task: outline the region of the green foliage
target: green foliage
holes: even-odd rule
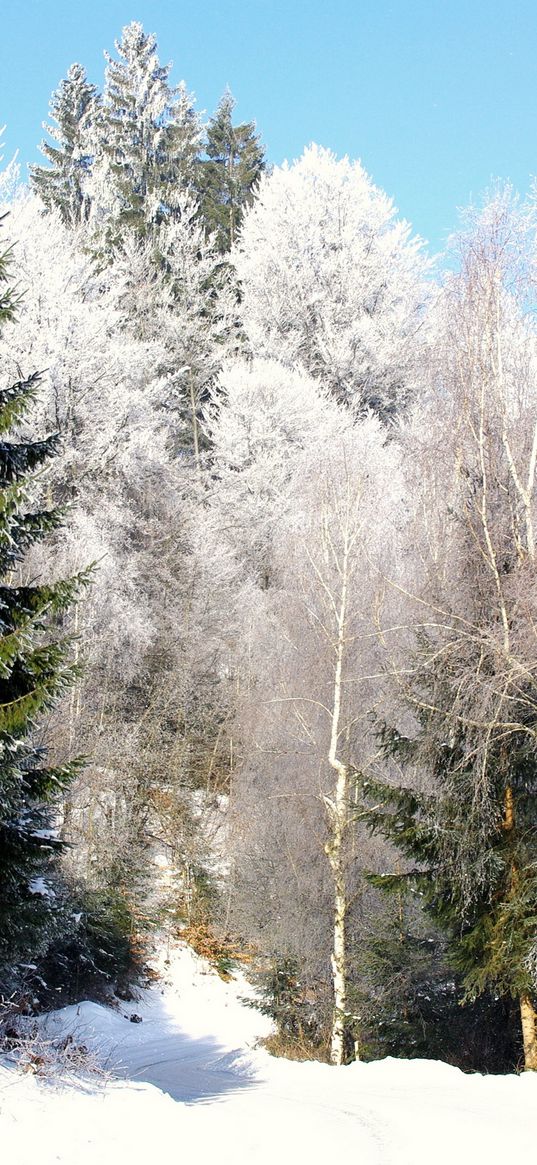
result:
[[[321,1047],[325,1041],[324,1026],[319,1017],[313,995],[305,989],[301,982],[300,971],[297,960],[281,956],[273,959],[267,969],[255,975],[257,998],[253,1000],[245,1000],[249,1005],[274,1021],[280,1035],[285,1041],[308,1043],[313,1046]]]
[[[130,227],[143,237],[174,215],[178,198],[191,180],[198,146],[199,128],[192,101],[182,84],[176,87],[169,85],[170,65],[161,66],[157,54],[157,43],[154,34],[145,34],[141,23],[134,21],[123,29],[121,40],[116,41],[117,60],[106,54],[108,63],[99,140],[100,153],[108,160],[107,185],[116,203],[111,209],[108,231],[108,240],[115,245],[125,227]]]
[[[140,969],[140,952],[138,948],[136,919],[122,888],[107,887],[98,889],[81,886],[69,888],[64,905],[63,931],[48,947],[45,956],[38,963],[38,976],[33,985],[34,992],[43,1004],[48,1005],[54,1000],[63,1004],[82,998],[104,998],[117,988],[120,993],[126,993],[130,984],[135,982]]]
[[[88,82],[85,70],[80,64],[73,64],[69,69],[67,75],[51,98],[50,111],[56,125],[46,127],[54,145],[44,140],[40,148],[50,166],[35,165],[30,167],[30,179],[32,187],[40,197],[48,210],[58,209],[66,225],[75,226],[88,218],[90,206],[90,200],[87,188],[87,180],[92,170],[94,143],[92,139],[94,126],[99,114],[100,98],[94,85]]]
[[[520,708],[512,701],[510,716],[514,722],[520,711],[521,731],[510,731],[507,746],[502,732],[488,733],[485,757],[483,751],[484,727],[453,717],[450,677],[439,673],[421,676],[419,726],[413,738],[384,727],[381,734],[385,755],[396,758],[403,772],[416,783],[418,773],[427,773],[429,793],[417,792],[415,786],[392,785],[383,780],[368,780],[362,788],[370,807],[368,824],[395,845],[409,862],[409,869],[400,874],[372,877],[373,883],[387,890],[410,885],[420,893],[426,911],[448,936],[451,963],[461,975],[470,1000],[484,993],[515,998],[532,989],[529,961],[537,922],[537,757],[532,734],[524,731],[531,709],[537,706],[536,693],[527,689],[520,693]]]
[[[534,988],[528,965],[528,953],[534,944],[537,931],[537,868],[534,861],[519,870],[514,865],[509,885],[509,876],[502,878],[501,888],[503,892],[475,914],[472,926],[464,930],[458,942],[455,955],[457,965],[464,971],[467,996],[471,999],[477,998],[491,983],[499,992],[518,997]]]
[[[57,450],[56,435],[37,442],[7,440],[10,427],[24,420],[40,381],[37,373],[0,392],[0,614],[0,977],[10,976],[13,964],[42,952],[59,924],[58,894],[54,886],[54,859],[62,847],[53,828],[59,796],[78,770],[79,762],[47,767],[44,749],[36,743],[36,728],[39,720],[73,681],[77,672],[69,660],[70,642],[56,634],[55,625],[88,576],[49,584],[23,585],[12,574],[29,546],[58,525],[61,515],[54,511],[26,511],[29,476]],[[1,278],[6,279],[6,259],[0,264]],[[12,317],[10,299],[2,317]]]
[[[264,152],[253,122],[234,125],[232,118],[236,101],[227,89],[207,127],[205,150],[206,158],[199,163],[197,170],[197,179],[202,217],[208,231],[216,233],[217,245],[221,252],[229,251],[235,240],[245,207],[251,203],[256,184],[265,168]]]
[[[91,222],[92,250],[103,265],[110,261],[109,250],[119,246],[128,228],[144,239],[155,235],[156,228],[180,217],[186,193],[200,202],[200,217],[207,232],[215,233],[217,250],[225,254],[233,244],[246,206],[265,167],[264,150],[253,122],[233,125],[234,98],[227,89],[207,127],[203,158],[200,157],[201,123],[185,84],[170,85],[170,65],[160,65],[156,36],[145,31],[139,21],[129,23],[115,43],[117,57],[105,53],[107,64],[103,97],[88,80],[84,66],[75,62],[50,99],[51,124],[45,127],[50,138],[39,146],[48,164],[30,166],[30,183],[48,211],[57,209],[68,226]]]
[[[484,991],[477,1000],[467,1000],[460,975],[453,966],[445,937],[422,913],[419,896],[403,897],[399,888],[395,898],[380,904],[369,936],[360,948],[360,987],[349,990],[349,1005],[358,1017],[356,1033],[361,1057],[372,1060],[386,1056],[441,1059],[466,1071],[507,1072],[519,1067],[522,1053],[517,1010],[510,998]]]
[[[11,247],[7,250],[0,254],[0,325],[13,319],[18,299],[16,291],[9,283],[9,267],[11,256]],[[0,217],[0,224],[5,216]]]
[[[188,899],[187,912],[189,924],[195,925],[212,921],[218,900],[218,892],[214,880],[206,867],[199,863],[188,866],[187,873],[187,887]]]

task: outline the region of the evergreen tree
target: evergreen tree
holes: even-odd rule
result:
[[[198,172],[198,180],[202,214],[207,230],[216,232],[217,244],[222,253],[231,249],[242,219],[243,209],[251,203],[255,187],[261,174],[265,170],[264,151],[252,121],[234,126],[232,118],[236,103],[230,91],[226,90],[220,101],[215,114],[207,126],[205,151],[206,159],[201,162]]]
[[[55,453],[57,440],[54,434],[40,441],[8,440],[9,431],[20,427],[36,394],[40,378],[38,372],[0,391],[0,889],[0,977],[4,990],[10,981],[10,969],[22,958],[33,957],[45,948],[54,929],[55,895],[45,876],[52,871],[55,854],[61,846],[53,831],[53,816],[59,793],[76,772],[77,763],[48,768],[43,748],[36,743],[35,728],[39,715],[49,708],[74,678],[74,668],[68,661],[69,641],[52,631],[53,621],[59,621],[80,587],[80,577],[49,584],[23,584],[14,576],[27,548],[58,526],[62,515],[56,510],[28,510],[28,477]],[[0,324],[13,318],[13,296],[8,285],[8,261],[5,254],[0,261]]]
[[[174,216],[177,196],[182,192],[192,176],[200,136],[199,121],[184,83],[172,88],[168,82],[171,65],[161,66],[158,59],[156,37],[145,33],[140,22],[133,22],[123,29],[121,40],[116,42],[117,60],[105,53],[107,62],[100,147],[102,156],[97,175],[96,199],[100,204],[112,242],[125,226],[134,227],[142,236],[150,232],[152,227]]]
[[[57,125],[43,125],[55,144],[44,141],[40,148],[50,166],[33,165],[30,169],[30,183],[48,209],[59,208],[63,219],[69,225],[74,226],[88,218],[90,210],[88,183],[93,163],[93,132],[100,105],[100,99],[96,87],[87,80],[86,72],[82,65],[75,63],[69,69],[67,75],[51,98],[50,111]]]
[[[486,991],[474,1000],[466,1000],[460,972],[456,971],[449,957],[446,936],[421,909],[419,895],[398,893],[374,898],[374,910],[368,919],[367,933],[360,952],[360,974],[349,992],[352,1011],[362,1017],[357,1033],[366,1059],[379,1059],[386,1056],[440,1059],[467,1071],[504,1073],[514,1071],[520,1062],[521,1044],[516,1022],[516,1002]]]
[[[436,791],[428,794],[409,787],[394,787],[381,781],[368,780],[367,793],[382,804],[370,813],[371,826],[399,848],[411,864],[408,872],[374,878],[376,884],[389,890],[411,885],[420,895],[428,913],[450,937],[449,950],[455,969],[462,974],[468,1002],[483,996],[519,1000],[524,1034],[526,1067],[537,1069],[537,1048],[532,1030],[534,986],[529,958],[537,921],[537,785],[534,747],[526,733],[534,733],[537,719],[525,717],[524,729],[510,735],[507,747],[504,740],[490,741],[485,775],[475,768],[481,745],[479,728],[453,722],[454,691],[448,676],[420,676],[420,698],[431,705],[420,714],[420,730],[412,740],[392,729],[383,730],[384,749],[404,766],[427,764]],[[469,805],[469,789],[481,779],[486,780],[497,811],[496,818],[478,820],[473,806]],[[521,708],[535,706],[537,693],[528,689],[521,696]],[[473,875],[473,890],[469,892],[468,881]]]

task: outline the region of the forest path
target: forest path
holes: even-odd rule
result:
[[[136,1001],[116,1011],[88,1002],[52,1014],[46,1019],[49,1034],[73,1032],[75,1040],[93,1048],[108,1070],[110,1081],[95,1087],[72,1081],[59,1087],[0,1068],[0,1132],[9,1165],[107,1165],[136,1165],[193,1160],[199,1165],[326,1165],[327,1160],[351,1160],[358,1165],[475,1165],[505,1165],[505,1160],[533,1159],[537,1133],[537,1076],[468,1077],[450,1066],[432,1061],[382,1061],[337,1068],[315,1062],[300,1063],[274,1059],[254,1044],[270,1028],[267,1020],[243,1002],[252,991],[241,976],[225,983],[189,948],[177,946],[168,961],[161,959],[161,978]]]
[[[125,1082],[150,1084],[181,1105],[181,1144],[196,1145],[196,1159],[202,1165],[218,1159],[220,1165],[252,1162],[258,1165],[301,1161],[324,1162],[332,1153],[345,1154],[351,1146],[362,1165],[393,1165],[378,1117],[356,1101],[341,1103],[330,1082],[334,1070],[317,1063],[298,1064],[275,1059],[254,1047],[260,1037],[272,1030],[271,1022],[243,1002],[253,991],[241,973],[226,983],[189,948],[178,946],[167,961],[161,957],[159,968],[162,978],[136,1001],[124,1004],[117,1013],[88,1002],[51,1014],[48,1020],[49,1031],[74,1031],[76,1040],[96,1049],[108,1072]]]

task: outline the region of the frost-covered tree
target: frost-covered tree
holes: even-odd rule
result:
[[[1,504],[0,537],[0,780],[1,800],[0,823],[0,980],[3,991],[9,990],[14,965],[43,951],[55,930],[55,895],[50,881],[59,845],[54,827],[54,817],[62,790],[75,777],[76,764],[50,765],[36,733],[43,716],[73,682],[76,674],[70,661],[70,643],[58,630],[58,623],[75,600],[82,581],[78,578],[54,582],[24,581],[21,565],[29,548],[57,528],[62,518],[58,510],[32,507],[30,496],[32,475],[58,450],[56,434],[35,441],[16,437],[39,388],[39,373],[33,373],[0,390],[0,482]],[[13,318],[13,295],[6,283],[8,266],[5,254],[0,260],[0,323],[4,325]]]
[[[251,687],[242,716],[243,764],[236,777],[234,807],[236,813],[238,880],[246,893],[252,893],[251,875],[259,882],[255,900],[265,934],[271,934],[275,949],[300,961],[309,982],[324,984],[331,992],[330,1052],[333,1063],[341,1063],[349,1056],[351,1036],[359,1038],[359,1026],[352,1014],[350,987],[360,964],[360,914],[365,898],[360,876],[372,853],[360,827],[356,798],[356,774],[367,774],[378,749],[370,725],[384,687],[375,623],[379,610],[383,562],[392,554],[398,502],[396,450],[385,448],[378,423],[370,418],[355,427],[350,424],[322,449],[306,448],[296,463],[286,494],[283,519],[276,533],[274,584],[258,620],[251,652]]]
[[[167,417],[175,449],[192,452],[199,468],[202,437],[199,424],[201,409],[211,385],[228,352],[238,346],[236,294],[229,267],[223,264],[213,236],[207,237],[199,218],[198,205],[189,194],[177,197],[178,217],[157,227],[151,239],[141,240],[132,234],[126,236],[117,251],[113,269],[110,273],[110,283],[127,332],[158,343],[163,349],[159,367],[163,378],[162,407]]]
[[[90,212],[90,180],[96,145],[96,124],[100,115],[100,98],[94,85],[89,82],[84,67],[74,63],[69,69],[66,77],[52,96],[50,104],[50,112],[56,125],[43,125],[53,142],[44,141],[40,147],[49,165],[35,165],[29,168],[31,185],[48,209],[59,209],[63,219],[69,226],[75,226],[88,219]]]
[[[125,470],[129,457],[144,440],[149,444],[148,430],[153,427],[152,441],[157,448],[159,425],[153,404],[158,390],[158,369],[163,350],[156,342],[135,343],[125,332],[110,281],[96,276],[94,266],[77,233],[66,229],[59,213],[44,214],[40,200],[22,193],[12,201],[7,226],[8,238],[18,239],[17,252],[21,283],[27,290],[20,308],[28,356],[34,366],[45,369],[38,407],[44,425],[59,431],[64,439],[60,455],[51,466],[51,473],[61,482],[62,500],[78,495],[119,467]],[[15,328],[3,336],[2,355],[5,367],[14,373],[25,355],[21,328]]]
[[[487,992],[519,1001],[526,1068],[537,1068],[536,999],[534,959],[537,903],[537,761],[535,747],[537,719],[535,608],[537,405],[535,390],[537,339],[530,311],[533,300],[533,216],[513,203],[510,192],[499,191],[481,211],[474,212],[459,242],[459,271],[448,276],[439,300],[428,402],[415,421],[407,448],[407,473],[413,487],[417,519],[412,532],[414,577],[399,579],[409,601],[415,636],[405,661],[394,666],[404,706],[414,717],[406,726],[390,720],[384,734],[385,748],[402,766],[397,786],[374,782],[368,788],[376,803],[371,822],[403,850],[411,870],[391,883],[409,882],[419,889],[430,912],[447,931],[456,964],[463,973],[469,999]]]
[[[208,593],[217,586],[220,605],[220,638],[215,640],[219,673],[227,678],[227,733],[234,746],[231,804],[234,843],[231,898],[235,923],[269,953],[299,960],[307,984],[324,999],[325,1018],[332,1031],[332,1058],[339,1063],[348,1055],[352,1024],[347,988],[355,969],[359,927],[360,871],[366,863],[352,816],[355,767],[366,770],[377,748],[367,720],[380,693],[371,677],[382,672],[375,656],[374,596],[380,553],[388,554],[398,505],[396,449],[385,449],[380,425],[371,417],[359,424],[311,376],[270,360],[225,365],[204,418],[210,443],[210,469],[206,505],[199,519],[200,540],[206,549]]]
[[[383,418],[390,418],[412,397],[426,294],[423,281],[427,268],[420,239],[412,236],[408,223],[396,219],[392,201],[374,185],[358,161],[338,160],[330,151],[311,145],[297,163],[277,167],[260,181],[252,206],[246,212],[233,258],[242,287],[242,320],[254,354],[283,360],[292,365],[298,361],[341,401],[348,403],[355,413],[371,407]]]
[[[337,439],[345,427],[346,419],[337,406],[317,384],[301,370],[290,370],[274,360],[228,361],[214,385],[205,411],[204,430],[209,444],[212,481],[209,487],[210,505],[207,516],[219,531],[235,561],[239,578],[266,589],[270,584],[274,568],[272,549],[276,532],[285,515],[285,494],[294,462],[305,448],[314,449],[320,454],[324,446]]]
[[[254,122],[233,125],[233,113],[236,103],[230,91],[226,90],[221,99],[214,115],[207,125],[204,152],[206,156],[199,164],[197,182],[200,194],[201,210],[206,229],[216,233],[218,247],[223,252],[228,251],[234,244],[245,207],[251,203],[254,190],[265,167],[264,152]]]
[[[151,535],[162,536],[158,520],[165,502],[170,512],[170,459],[166,447],[167,436],[158,409],[160,381],[155,374],[164,350],[155,342],[137,342],[123,330],[121,316],[107,283],[97,277],[90,256],[79,247],[76,233],[64,226],[58,214],[45,214],[36,198],[20,197],[12,206],[9,231],[20,238],[20,280],[28,290],[20,309],[21,328],[6,326],[0,345],[4,367],[13,375],[26,358],[43,369],[42,392],[36,407],[39,426],[61,432],[61,449],[40,480],[50,500],[75,503],[69,530],[47,553],[59,577],[91,560],[98,562],[93,592],[71,614],[71,629],[85,640],[90,663],[54,727],[57,746],[73,752],[76,739],[93,760],[70,793],[67,833],[77,841],[86,833],[85,842],[72,856],[77,866],[105,841],[104,834],[90,823],[94,817],[104,827],[104,805],[122,804],[122,813],[116,813],[118,839],[130,814],[129,783],[117,758],[127,757],[126,740],[133,740],[132,724],[129,728],[129,689],[144,671],[146,656],[155,640],[159,618],[152,596]],[[38,545],[31,552],[31,570],[45,570]],[[26,337],[28,356],[23,351],[20,330]],[[88,817],[94,841],[88,848]],[[78,816],[78,805],[88,808]],[[94,867],[104,873],[104,862]]]
[[[123,29],[121,39],[116,42],[117,60],[108,53],[99,141],[99,156],[94,175],[95,227],[105,230],[108,240],[113,243],[130,226],[143,236],[176,213],[178,198],[192,179],[195,159],[200,142],[200,127],[191,96],[187,93],[184,83],[174,87],[169,84],[170,65],[160,66],[155,35],[145,33],[140,22],[132,22]]]
[[[90,560],[98,563],[92,592],[72,612],[72,628],[85,643],[87,662],[84,673],[50,726],[59,753],[78,747],[91,759],[66,800],[64,831],[75,844],[65,858],[73,875],[98,888],[110,886],[132,903],[155,904],[151,860],[159,846],[175,864],[179,888],[204,859],[207,847],[198,827],[200,796],[193,801],[193,790],[203,788],[204,805],[211,802],[213,786],[220,782],[220,692],[211,667],[211,612],[204,613],[203,549],[194,557],[196,515],[191,496],[200,490],[200,475],[190,454],[193,442],[189,383],[183,364],[175,371],[187,341],[192,359],[199,352],[199,385],[217,365],[211,347],[208,301],[204,312],[195,296],[202,293],[194,279],[207,273],[204,256],[209,248],[197,219],[194,236],[204,250],[197,261],[189,247],[186,222],[169,225],[168,270],[157,263],[150,245],[129,235],[115,263],[99,274],[75,232],[66,229],[57,215],[45,214],[36,198],[18,197],[12,205],[10,230],[20,237],[21,281],[29,289],[20,312],[33,362],[45,369],[39,415],[43,423],[61,430],[62,448],[41,482],[51,497],[73,502],[69,531],[54,545],[53,562],[59,576]],[[7,368],[16,368],[23,355],[16,328],[6,331],[0,354]],[[35,573],[42,566],[38,547],[33,548],[30,567]],[[173,269],[181,291],[174,292]]]

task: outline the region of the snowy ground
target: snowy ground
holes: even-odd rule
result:
[[[456,1069],[431,1061],[384,1061],[335,1069],[316,1063],[293,1063],[274,1059],[254,1047],[256,1038],[267,1031],[267,1021],[239,1001],[248,989],[241,978],[225,984],[189,948],[177,948],[163,977],[138,1003],[125,1005],[119,1014],[88,1002],[51,1015],[47,1021],[49,1033],[74,1032],[76,1040],[96,1050],[110,1077],[97,1085],[75,1079],[54,1082],[0,1066],[0,1159],[10,1165],[152,1165],[188,1161],[200,1165],[289,1165],[326,1165],[327,1159],[348,1160],[364,1165],[503,1165],[507,1161],[534,1160],[537,1141],[537,1075],[502,1077],[465,1076]],[[129,1022],[131,1012],[143,1017],[140,1023]]]

